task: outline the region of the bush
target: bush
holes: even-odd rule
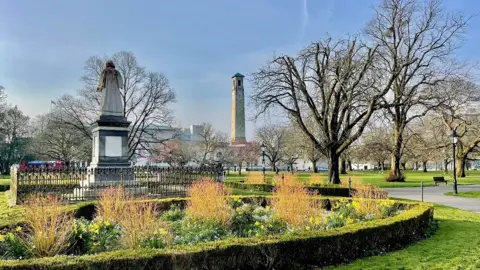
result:
[[[224,225],[215,221],[211,219],[207,220],[203,220],[193,217],[189,217],[177,223],[172,226],[177,235],[173,240],[175,244],[184,245],[189,245],[201,243],[206,242],[217,241],[226,238],[227,234],[227,230]]]
[[[27,240],[32,242],[34,255],[38,257],[46,257],[61,254],[66,250],[69,244],[69,239],[72,228],[73,214],[64,212],[60,199],[52,196],[43,197],[41,196],[36,196],[28,199],[25,208],[25,220],[32,237]]]
[[[125,212],[126,203],[130,198],[129,194],[121,187],[111,187],[104,190],[99,194],[99,199],[96,207],[96,211],[97,215],[102,217],[105,220],[112,222],[118,222],[118,220]]]
[[[325,196],[331,196],[350,197],[350,191],[347,187],[331,186],[305,186],[311,192],[315,192],[318,194]],[[272,192],[275,187],[274,185],[264,184],[249,184],[234,182],[225,182],[224,185],[230,188],[235,188],[249,190],[267,192]]]
[[[8,191],[10,189],[10,185],[8,184],[0,184],[0,192]]]
[[[119,225],[106,220],[97,219],[93,221],[91,221],[84,219],[74,220],[71,239],[73,246],[71,251],[75,254],[95,253],[113,250],[118,248],[119,240],[121,233],[121,229]]]
[[[312,195],[302,184],[294,183],[292,180],[284,184],[280,184],[273,192],[274,197],[271,202],[272,207],[275,211],[275,215],[279,218],[295,228],[304,227],[310,217],[315,218],[321,216],[322,210],[319,206],[318,200],[314,199]]]
[[[231,218],[231,208],[228,202],[228,198],[226,197],[230,192],[224,188],[223,184],[219,183],[207,178],[203,178],[198,181],[194,182],[188,190],[189,200],[187,204],[187,213],[191,214],[195,218],[215,221],[213,223],[228,224]]]
[[[11,232],[6,235],[0,235],[0,257],[8,259],[24,259],[28,258],[32,256],[32,252],[31,248],[28,243],[21,238],[17,235]]]
[[[406,178],[405,175],[401,174],[400,176],[397,176],[391,172],[385,177],[385,180],[388,182],[405,182]]]
[[[185,217],[185,211],[183,211],[176,205],[172,205],[170,209],[170,210],[164,212],[161,217],[164,221],[174,222],[182,219]]]
[[[159,250],[121,250],[86,256],[73,257],[65,256],[18,261],[0,261],[0,269],[44,269],[48,268],[69,269],[218,269],[292,269],[299,265],[314,265],[318,267],[347,263],[360,257],[380,254],[401,248],[425,236],[430,227],[433,217],[433,207],[425,204],[409,204],[410,209],[396,216],[385,219],[352,224],[334,231],[304,231],[293,234],[255,238],[231,238],[212,243],[201,243],[194,246],[184,246]],[[204,229],[199,231],[207,231],[206,224],[198,225]]]

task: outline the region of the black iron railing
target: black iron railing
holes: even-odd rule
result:
[[[133,196],[160,198],[177,197],[185,196],[188,188],[193,182],[203,177],[219,180],[223,173],[222,169],[218,167],[185,167],[177,168],[169,167],[137,166],[129,168],[90,168],[75,165],[61,168],[24,168],[12,167],[11,173],[12,177],[10,200],[11,205],[19,204],[31,195],[39,194],[60,196],[69,202],[94,200],[98,198],[99,193],[106,188],[112,186],[122,186]]]

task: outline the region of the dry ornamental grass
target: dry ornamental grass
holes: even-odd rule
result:
[[[277,185],[273,193],[274,197],[271,202],[272,208],[275,214],[282,220],[295,227],[300,227],[308,223],[308,219],[311,217],[318,217],[322,214],[319,201],[315,199],[313,194],[308,191],[303,184],[290,180],[284,181],[284,184],[277,184]]]
[[[35,196],[27,200],[26,205],[25,219],[32,236],[32,240],[34,247],[33,252],[36,257],[44,257],[57,255],[65,251],[69,244],[69,236],[72,229],[73,213],[65,213],[62,209],[61,199],[53,196],[42,197],[44,196]]]
[[[203,219],[215,221],[225,225],[229,223],[231,219],[231,208],[229,204],[227,196],[230,195],[230,191],[224,187],[222,183],[218,183],[208,178],[202,178],[192,184],[188,191],[189,200],[187,204],[187,212],[191,214],[193,217]]]

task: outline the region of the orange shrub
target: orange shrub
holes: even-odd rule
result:
[[[99,194],[99,199],[96,207],[98,212],[96,212],[97,216],[101,216],[104,220],[113,221],[118,221],[118,217],[122,215],[125,210],[126,205],[126,201],[130,200],[129,194],[125,191],[123,187],[112,187],[102,190]]]
[[[272,184],[276,186],[283,185],[296,185],[301,183],[298,180],[297,175],[287,174],[278,174],[273,177]]]
[[[377,200],[383,200],[388,198],[388,192],[376,186],[364,185],[357,185],[352,192],[352,198],[358,198],[362,199],[355,204],[357,212],[362,215],[370,213],[373,214],[379,214],[380,210],[380,205]]]
[[[251,173],[250,172],[247,176],[246,183],[249,184],[265,184],[264,177],[263,179],[263,174]]]
[[[317,217],[321,214],[321,210],[318,200],[314,199],[312,194],[310,194],[303,184],[297,183],[292,184],[290,181],[290,183],[278,184],[273,193],[274,197],[271,202],[272,208],[276,216],[294,227],[300,227],[308,223],[309,217]]]
[[[73,213],[65,213],[62,209],[61,199],[53,196],[42,197],[44,196],[34,196],[27,200],[25,207],[25,220],[28,227],[32,234],[32,238],[31,239],[34,245],[33,252],[36,257],[43,257],[59,255],[67,249],[69,242],[68,242],[70,233],[72,229]]]
[[[324,185],[325,183],[325,181],[321,178],[320,174],[314,173],[312,173],[310,178],[308,182],[309,185]]]
[[[188,191],[189,199],[187,206],[187,212],[194,217],[204,219],[213,220],[225,225],[229,223],[231,219],[231,208],[229,204],[227,196],[230,194],[230,191],[224,187],[223,183],[218,183],[208,178],[202,178],[192,184]]]
[[[351,186],[352,188],[356,188],[358,186],[363,186],[362,181],[360,176],[351,176],[345,175],[341,180],[341,186],[346,187],[350,186],[349,185],[349,178],[351,181]]]
[[[156,205],[152,202],[136,202],[131,200],[126,202],[122,210],[117,219],[124,231],[121,237],[122,246],[126,248],[138,248],[142,240],[152,236],[160,229],[166,227],[166,225],[158,219]]]

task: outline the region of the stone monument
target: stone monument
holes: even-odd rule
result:
[[[245,131],[245,114],[244,91],[243,81],[244,75],[237,73],[232,77],[233,88],[232,86],[232,97],[231,120],[231,144],[246,144]]]
[[[93,140],[92,147],[92,161],[87,170],[88,179],[81,181],[81,195],[90,197],[97,194],[99,187],[116,186],[123,185],[130,194],[146,193],[146,187],[141,187],[139,183],[135,181],[133,169],[129,157],[128,136],[130,123],[125,116],[120,89],[123,89],[123,80],[121,74],[115,67],[114,63],[110,60],[106,62],[105,67],[101,74],[97,90],[102,92],[100,112],[99,116],[96,121],[92,125]]]

